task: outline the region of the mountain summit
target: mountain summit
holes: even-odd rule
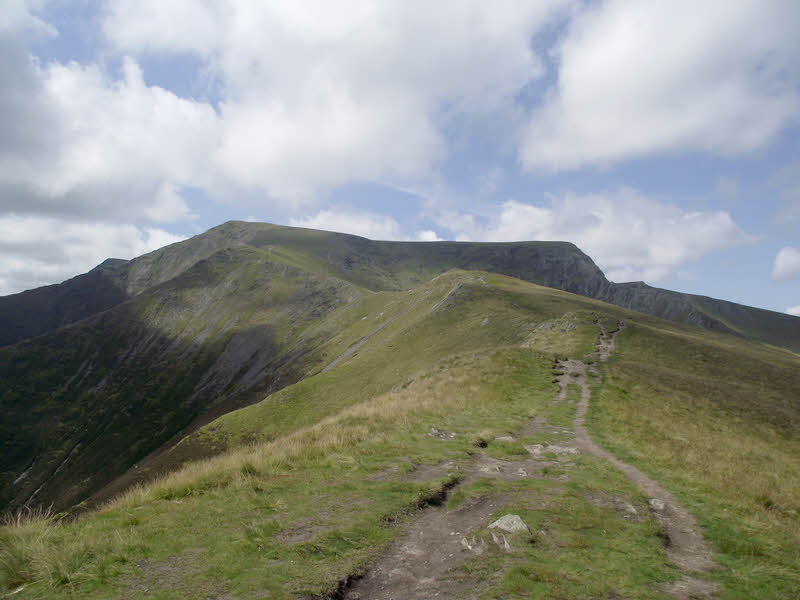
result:
[[[198,262],[224,249],[242,246],[288,252],[304,260],[304,265],[324,274],[340,278],[371,291],[387,291],[409,289],[451,268],[490,271],[597,299],[669,320],[696,325],[709,330],[722,331],[800,351],[800,318],[703,296],[680,293],[652,287],[642,282],[617,284],[609,281],[591,259],[573,244],[565,242],[520,242],[498,243],[448,242],[398,242],[374,241],[352,235],[261,223],[230,221],[185,241],[168,246],[132,260],[108,259],[91,271],[60,284],[47,286],[0,298],[0,345],[8,345],[50,331],[108,309],[156,285],[178,276]]]

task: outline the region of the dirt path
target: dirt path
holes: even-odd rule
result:
[[[576,445],[583,451],[607,460],[620,470],[649,497],[651,510],[660,523],[666,537],[666,551],[669,559],[687,573],[696,573],[710,570],[714,566],[713,553],[704,540],[701,531],[692,515],[678,502],[676,498],[656,482],[635,467],[621,461],[614,455],[598,446],[591,438],[585,425],[591,394],[587,380],[585,363],[568,359],[560,363],[565,374],[560,377],[560,385],[564,394],[568,383],[578,384],[581,388],[581,399],[578,405],[574,424]],[[716,588],[715,584],[686,575],[683,579],[663,590],[677,598],[707,598],[712,596]],[[610,333],[601,327],[601,336],[597,351],[600,361],[606,361],[615,350],[616,335],[625,327],[621,321],[617,330]]]
[[[393,600],[475,598],[480,592],[458,578],[457,567],[469,559],[487,552],[487,542],[475,538],[472,533],[487,526],[494,512],[504,501],[503,496],[494,496],[450,510],[443,505],[426,507],[383,555],[368,566],[366,575],[350,584],[342,597],[349,600]],[[687,573],[709,570],[713,565],[712,553],[704,541],[695,520],[668,492],[633,466],[625,464],[593,442],[584,425],[591,395],[586,374],[586,365],[581,361],[568,360],[559,362],[564,373],[559,378],[559,398],[565,401],[569,382],[581,386],[581,398],[574,423],[575,439],[566,446],[549,445],[546,452],[536,446],[527,447],[531,455],[524,460],[503,461],[481,453],[458,484],[467,485],[480,478],[507,480],[539,477],[544,467],[571,464],[571,455],[581,451],[604,458],[621,470],[651,498],[651,507],[667,536],[667,556]],[[673,597],[683,599],[712,597],[716,585],[688,576],[661,590]],[[597,357],[604,362],[614,351],[618,330],[609,334],[602,328]],[[551,426],[540,416],[523,427],[522,435],[544,432],[565,431]],[[453,465],[445,464],[436,469],[426,469],[426,479],[442,478]],[[548,459],[544,454],[552,455],[556,448],[557,460]]]
[[[336,366],[342,361],[353,354],[363,346],[368,341],[383,329],[405,313],[407,311],[403,311],[392,316],[383,322],[368,334],[360,339],[349,347],[340,355],[321,370],[320,373],[324,373],[330,370]]]
[[[476,598],[478,593],[474,588],[474,582],[460,582],[455,569],[466,561],[487,551],[491,543],[474,537],[472,533],[487,526],[493,514],[505,500],[501,494],[465,504],[454,510],[448,510],[445,505],[429,506],[409,525],[405,533],[391,545],[381,557],[370,565],[365,576],[351,584],[343,598],[351,600],[397,600],[463,598]],[[538,477],[545,466],[554,466],[562,463],[532,454],[524,460],[503,461],[481,452],[457,485],[464,486],[483,478],[507,481]],[[426,468],[426,479],[442,478],[452,465],[446,464],[437,470]],[[527,428],[536,428],[539,424],[532,422]]]
[[[471,531],[486,525],[497,507],[498,498],[492,498],[455,511],[449,511],[443,506],[435,506],[424,510],[402,538],[393,544],[385,555],[371,566],[366,576],[354,583],[345,597],[352,600],[404,600],[430,598],[463,598],[466,591],[465,585],[452,577],[452,570],[463,562],[472,554],[469,547],[462,544],[462,539],[467,539]]]

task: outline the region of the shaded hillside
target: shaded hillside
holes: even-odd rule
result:
[[[682,293],[656,288],[640,282],[632,283],[610,284],[596,297],[607,302],[672,321],[694,325],[709,330],[727,333],[787,348],[800,353],[800,318],[787,314],[766,310],[708,297]]]
[[[79,275],[60,284],[50,285],[7,296],[0,296],[0,346],[10,345],[19,341],[37,336],[106,310],[127,299],[128,295],[120,284],[120,274],[125,272],[126,261],[115,259],[109,259],[85,274]]]
[[[224,248],[242,246],[292,253],[299,266],[311,272],[335,276],[371,291],[410,289],[452,268],[494,272],[597,299],[670,320],[737,335],[800,351],[800,318],[714,299],[655,288],[641,283],[616,284],[608,281],[592,260],[572,244],[563,242],[474,243],[458,242],[381,242],[344,234],[264,224],[231,221],[185,241],[166,247],[124,263],[115,261],[112,275],[106,275],[105,263],[88,274],[55,286],[49,286],[0,299],[0,344],[8,344],[43,333],[93,314],[177,276],[197,262]]]
[[[328,333],[308,330],[341,303],[348,303],[362,293],[342,281],[314,275],[255,248],[222,249],[175,278],[105,312],[27,342],[0,349],[0,410],[4,416],[0,429],[0,502],[6,507],[53,504],[62,509],[86,497],[191,424],[201,423],[301,378],[315,362],[316,347]]]

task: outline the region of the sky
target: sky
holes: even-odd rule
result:
[[[164,0],[3,0],[0,10],[0,296],[60,281],[88,270],[108,257],[131,258],[235,218],[353,233],[374,239],[487,241],[562,240],[578,244],[614,282],[642,280],[660,287],[721,298],[800,316],[800,7],[796,0],[654,0],[650,1],[504,0],[370,1]]]

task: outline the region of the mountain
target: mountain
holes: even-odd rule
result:
[[[0,352],[3,412],[15,411],[1,439],[26,431],[33,463],[24,478],[21,463],[1,489],[38,501],[68,505],[108,482],[84,512],[69,517],[24,510],[0,529],[0,589],[20,598],[424,598],[679,598],[684,597],[791,598],[800,587],[796,540],[800,539],[800,404],[800,357],[787,349],[657,318],[586,297],[488,271],[453,269],[435,275],[441,264],[396,266],[365,255],[348,270],[335,245],[330,255],[272,243],[198,252],[195,262],[183,269],[172,248],[150,263],[162,271],[139,270],[142,291],[104,312]],[[572,246],[542,244],[538,249],[576,270],[591,264]],[[375,281],[398,282],[397,289],[375,290]],[[136,461],[121,480],[113,477],[127,462]],[[424,280],[403,290],[410,276]]]
[[[6,417],[0,425],[0,506],[12,508],[28,504],[67,508],[96,493],[100,499],[145,475],[116,479],[139,461],[158,463],[156,471],[167,470],[184,461],[173,453],[165,465],[163,452],[184,436],[218,416],[254,402],[325,367],[325,343],[334,345],[345,336],[335,319],[338,310],[382,292],[412,291],[451,269],[479,270],[511,276],[672,320],[796,349],[800,348],[800,319],[718,300],[652,288],[643,284],[614,284],[573,244],[558,242],[484,243],[432,242],[377,242],[350,235],[256,223],[229,222],[195,237],[128,261],[108,260],[90,272],[59,284],[0,298],[0,338],[9,345],[0,349],[0,406]]]
[[[50,285],[7,296],[0,297],[0,346],[8,345],[52,331],[108,309],[128,299],[128,295],[119,283],[119,274],[125,270],[127,261],[116,259],[108,259],[87,273],[79,275],[60,284]]]
[[[690,324],[800,351],[800,318],[716,299],[655,288],[641,282],[617,284],[609,281],[591,259],[572,244],[561,242],[474,243],[462,242],[393,242],[373,241],[351,235],[258,223],[231,221],[183,242],[177,243],[129,261],[109,259],[88,273],[62,283],[0,298],[0,345],[9,345],[53,330],[115,306],[153,286],[175,277],[199,261],[225,248],[240,246],[288,252],[306,268],[340,278],[372,291],[409,289],[449,269],[456,268],[496,272],[593,298],[677,322]]]

